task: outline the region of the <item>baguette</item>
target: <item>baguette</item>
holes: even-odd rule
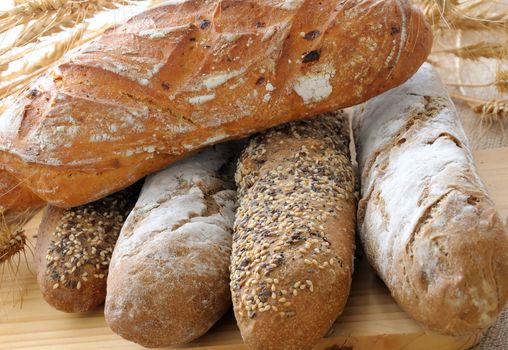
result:
[[[65,312],[85,312],[93,309],[104,302],[106,294],[106,281],[111,255],[122,226],[129,212],[134,204],[137,191],[132,187],[86,205],[68,209],[64,209],[51,206],[47,206],[38,230],[35,257],[37,269],[37,280],[44,298],[52,307]]]
[[[239,202],[234,230],[231,270],[231,287],[235,315],[243,338],[249,349],[311,349],[326,333],[344,308],[349,293],[353,268],[356,200],[354,192],[354,179],[349,150],[349,123],[346,115],[340,112],[325,114],[310,120],[295,122],[275,128],[252,139],[240,158],[236,174]]]
[[[508,296],[508,235],[489,195],[477,172],[467,139],[445,87],[431,66],[426,64],[407,83],[369,101],[355,120],[355,139],[357,143],[362,195],[358,212],[358,222],[362,242],[369,261],[387,285],[398,304],[412,317],[428,330],[447,335],[463,335],[478,332],[492,324],[506,303]]]
[[[191,157],[147,178],[138,201],[123,228],[113,254],[109,272],[105,311],[106,321],[114,332],[127,339],[148,347],[160,347],[188,342],[205,333],[230,307],[228,271],[231,248],[231,237],[236,199],[233,178],[233,169],[227,171],[233,152],[232,144],[222,144]]]
[[[166,5],[135,16],[124,24],[109,29],[101,38],[68,55],[47,74],[30,85],[0,117],[0,182],[6,174],[20,181],[16,189],[28,191],[57,207],[72,207],[95,200],[125,187],[143,177],[193,153],[204,146],[241,137],[289,121],[356,104],[400,84],[412,75],[425,60],[431,48],[432,34],[422,14],[406,0],[357,0],[345,1],[325,0],[317,2],[309,0],[188,0],[176,5]],[[0,204],[8,209],[17,203],[4,202],[0,195]]]

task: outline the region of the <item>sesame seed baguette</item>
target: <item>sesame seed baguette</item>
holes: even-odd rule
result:
[[[234,230],[231,264],[231,289],[235,315],[243,338],[249,349],[310,349],[324,336],[344,308],[349,292],[353,267],[356,201],[354,190],[354,178],[349,149],[349,124],[347,116],[342,112],[324,114],[313,119],[290,123],[273,129],[252,138],[240,157],[235,178],[238,188],[239,201]]]
[[[122,226],[130,211],[134,205],[138,191],[134,185],[126,189],[94,202],[81,206],[68,209],[47,206],[38,230],[35,257],[37,269],[37,280],[44,298],[52,307],[65,312],[83,312],[88,311],[103,303],[106,296],[106,281],[111,255]]]
[[[58,207],[72,207],[92,201],[114,192],[207,146],[232,139],[238,139],[283,123],[354,105],[400,84],[410,77],[425,60],[432,47],[432,32],[422,13],[407,0],[181,0],[167,2],[162,6],[148,10],[106,31],[101,37],[67,54],[45,74],[20,93],[0,117],[0,183],[6,176],[17,181],[13,190],[23,192],[23,196],[0,197],[0,204],[8,209],[34,204],[40,199]],[[12,198],[20,198],[21,203],[12,202]]]
[[[236,145],[228,143],[209,148],[200,153],[177,163],[147,178],[138,201],[123,227],[112,257],[108,282],[105,309],[106,320],[112,330],[124,338],[147,347],[160,347],[188,342],[204,334],[230,308],[229,275],[229,261],[231,250],[231,239],[236,203],[236,194],[233,177]]]
[[[358,216],[360,236],[368,259],[385,283],[400,306],[412,317],[427,329],[438,333],[457,336],[477,333],[492,324],[508,300],[508,235],[483,182],[479,176],[464,132],[455,108],[437,72],[429,64],[425,65],[405,84],[369,101],[355,118],[354,128],[361,179],[362,198],[359,205]]]

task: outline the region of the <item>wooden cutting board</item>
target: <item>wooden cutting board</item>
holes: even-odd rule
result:
[[[42,298],[36,284],[32,259],[28,255],[26,264],[23,260],[19,264],[18,283],[24,290],[22,308],[19,302],[13,307],[13,301],[19,301],[20,292],[12,281],[3,281],[0,287],[0,349],[95,349],[142,349],[137,345],[126,341],[110,331],[104,320],[101,309],[86,314],[76,315],[61,313],[48,306]],[[480,335],[456,338],[426,333],[396,305],[386,288],[363,260],[357,258],[351,294],[346,309],[325,338],[318,344],[317,349],[336,350],[428,350],[453,350],[466,349],[474,345],[479,339]],[[488,188],[505,221],[508,214],[508,148],[477,151],[475,155],[481,175]],[[233,317],[230,312],[204,336],[195,341],[179,348],[216,349],[245,349]],[[35,234],[40,214],[25,227],[30,236]]]

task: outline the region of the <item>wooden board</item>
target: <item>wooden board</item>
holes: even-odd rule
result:
[[[351,294],[346,308],[329,333],[318,345],[317,349],[336,350],[399,350],[403,349],[418,350],[456,350],[469,348],[478,341],[479,335],[460,338],[455,338],[426,333],[396,305],[383,284],[374,274],[364,261],[357,260]],[[34,277],[31,257],[28,257],[28,264],[21,264],[19,270],[19,283],[25,290],[22,308],[18,305],[12,306],[12,300],[19,300],[19,292],[11,293],[14,287],[13,283],[6,280],[0,288],[0,349],[141,349],[138,345],[128,342],[111,332],[104,321],[101,309],[86,314],[76,315],[61,313],[48,306],[41,297]],[[477,151],[475,155],[481,175],[504,219],[508,216],[508,148]],[[231,313],[223,318],[211,331],[194,342],[179,348],[220,349],[230,350],[245,349]],[[40,215],[27,225],[27,232],[34,234]]]

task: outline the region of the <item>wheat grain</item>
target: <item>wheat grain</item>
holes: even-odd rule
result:
[[[497,90],[501,93],[508,93],[508,70],[503,70],[499,69],[496,73],[496,78],[494,84]]]
[[[6,212],[4,208],[0,206],[0,285],[1,287],[6,277],[10,280],[8,284],[12,290],[3,290],[2,299],[11,292],[13,305],[20,304],[20,308],[23,303],[24,288],[18,278],[19,267],[22,261],[26,263],[28,268],[27,257],[27,250],[33,256],[33,245],[25,234],[24,227],[27,223],[35,214],[37,210],[29,210],[19,213]]]
[[[22,252],[26,245],[27,238],[24,231],[24,227],[28,221],[34,214],[34,210],[29,210],[19,213],[6,212],[5,208],[0,207],[0,264],[12,259],[12,257]]]
[[[483,103],[476,105],[473,109],[476,113],[480,113],[483,118],[490,118],[493,122],[507,118],[508,118],[508,100],[493,100],[491,101],[487,101]]]
[[[494,122],[503,120],[508,118],[508,100],[498,100],[494,99],[490,100],[481,99],[469,96],[462,95],[456,94],[451,94],[452,98],[458,99],[464,101],[471,106],[471,107],[475,112],[480,114],[481,118]]]

